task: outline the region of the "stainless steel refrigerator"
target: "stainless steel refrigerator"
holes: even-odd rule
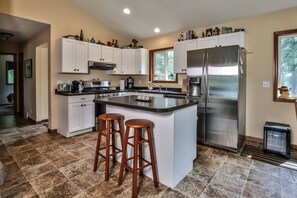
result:
[[[231,150],[237,152],[244,141],[245,132],[246,96],[246,61],[245,54],[239,46],[228,46],[197,50],[192,50],[187,52],[187,68],[188,92],[187,94],[188,98],[199,100],[198,109],[197,133],[198,143],[201,143]]]

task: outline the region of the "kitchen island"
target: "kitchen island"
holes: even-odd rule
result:
[[[120,113],[125,116],[125,120],[138,118],[149,119],[154,123],[153,132],[153,140],[155,149],[155,153],[157,165],[157,173],[159,182],[173,189],[193,168],[193,161],[196,157],[196,139],[197,117],[197,106],[198,102],[184,99],[167,98],[147,97],[131,95],[129,96],[111,97],[95,99],[94,102],[104,104],[106,104],[106,113]],[[144,145],[144,158],[150,160],[148,145]],[[144,174],[152,178],[151,167],[147,167],[144,171]],[[132,155],[131,147],[128,147],[128,155]],[[117,139],[118,146],[120,142],[119,136]],[[118,159],[120,162],[120,157]]]

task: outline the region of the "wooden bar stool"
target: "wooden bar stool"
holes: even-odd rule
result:
[[[154,155],[154,149],[152,139],[152,127],[153,123],[149,120],[145,119],[132,119],[125,122],[126,127],[126,131],[125,136],[123,143],[123,148],[122,159],[120,168],[119,179],[118,184],[121,185],[123,181],[123,172],[124,168],[129,171],[133,173],[132,196],[133,197],[137,197],[137,175],[138,169],[141,176],[143,174],[143,169],[146,167],[151,166],[153,175],[154,186],[157,188],[158,186],[158,181],[156,173],[156,163]],[[142,153],[142,143],[148,143],[149,147],[151,162],[143,158]],[[134,156],[127,158],[127,145],[134,147]],[[146,129],[148,137],[148,139],[144,139],[142,136],[142,129]],[[134,136],[129,137],[130,128],[134,128]],[[128,161],[133,159],[133,166],[132,168],[128,166]],[[134,144],[130,143],[128,140],[132,138],[134,139]],[[147,163],[143,166],[143,161]],[[139,160],[139,168],[137,164]]]
[[[113,156],[113,162],[117,161],[116,160],[116,154],[117,154],[123,151],[115,146],[115,134],[118,133],[120,134],[121,144],[123,143],[123,135],[124,131],[123,126],[124,116],[120,114],[114,113],[109,113],[107,114],[103,114],[99,116],[100,125],[99,126],[97,143],[95,156],[94,167],[93,171],[95,172],[97,170],[98,160],[99,155],[105,158],[105,181],[109,181],[109,164],[110,156]],[[100,147],[101,140],[102,136],[106,136],[106,142],[104,147]],[[119,130],[115,130],[115,122],[117,121],[119,125]],[[100,150],[104,150],[102,149],[106,149],[106,153],[104,157],[104,155],[100,153]],[[110,142],[110,134],[112,136],[111,145]],[[112,153],[110,153],[110,146],[112,149]]]

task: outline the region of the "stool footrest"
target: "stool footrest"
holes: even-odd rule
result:
[[[148,165],[149,167],[152,163],[142,157],[141,160],[142,160],[147,163],[141,167],[137,168],[137,170],[141,170],[147,167]],[[126,163],[124,163],[124,166],[128,169],[129,169],[130,172],[133,172],[133,169],[132,168],[128,166],[127,162],[133,159],[134,159],[134,157],[130,157],[126,159]],[[140,158],[140,157],[138,154],[138,158]]]

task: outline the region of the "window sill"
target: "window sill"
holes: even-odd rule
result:
[[[278,102],[284,102],[293,103],[297,102],[297,99],[295,98],[279,98],[281,97],[277,98],[277,99],[273,101]]]

